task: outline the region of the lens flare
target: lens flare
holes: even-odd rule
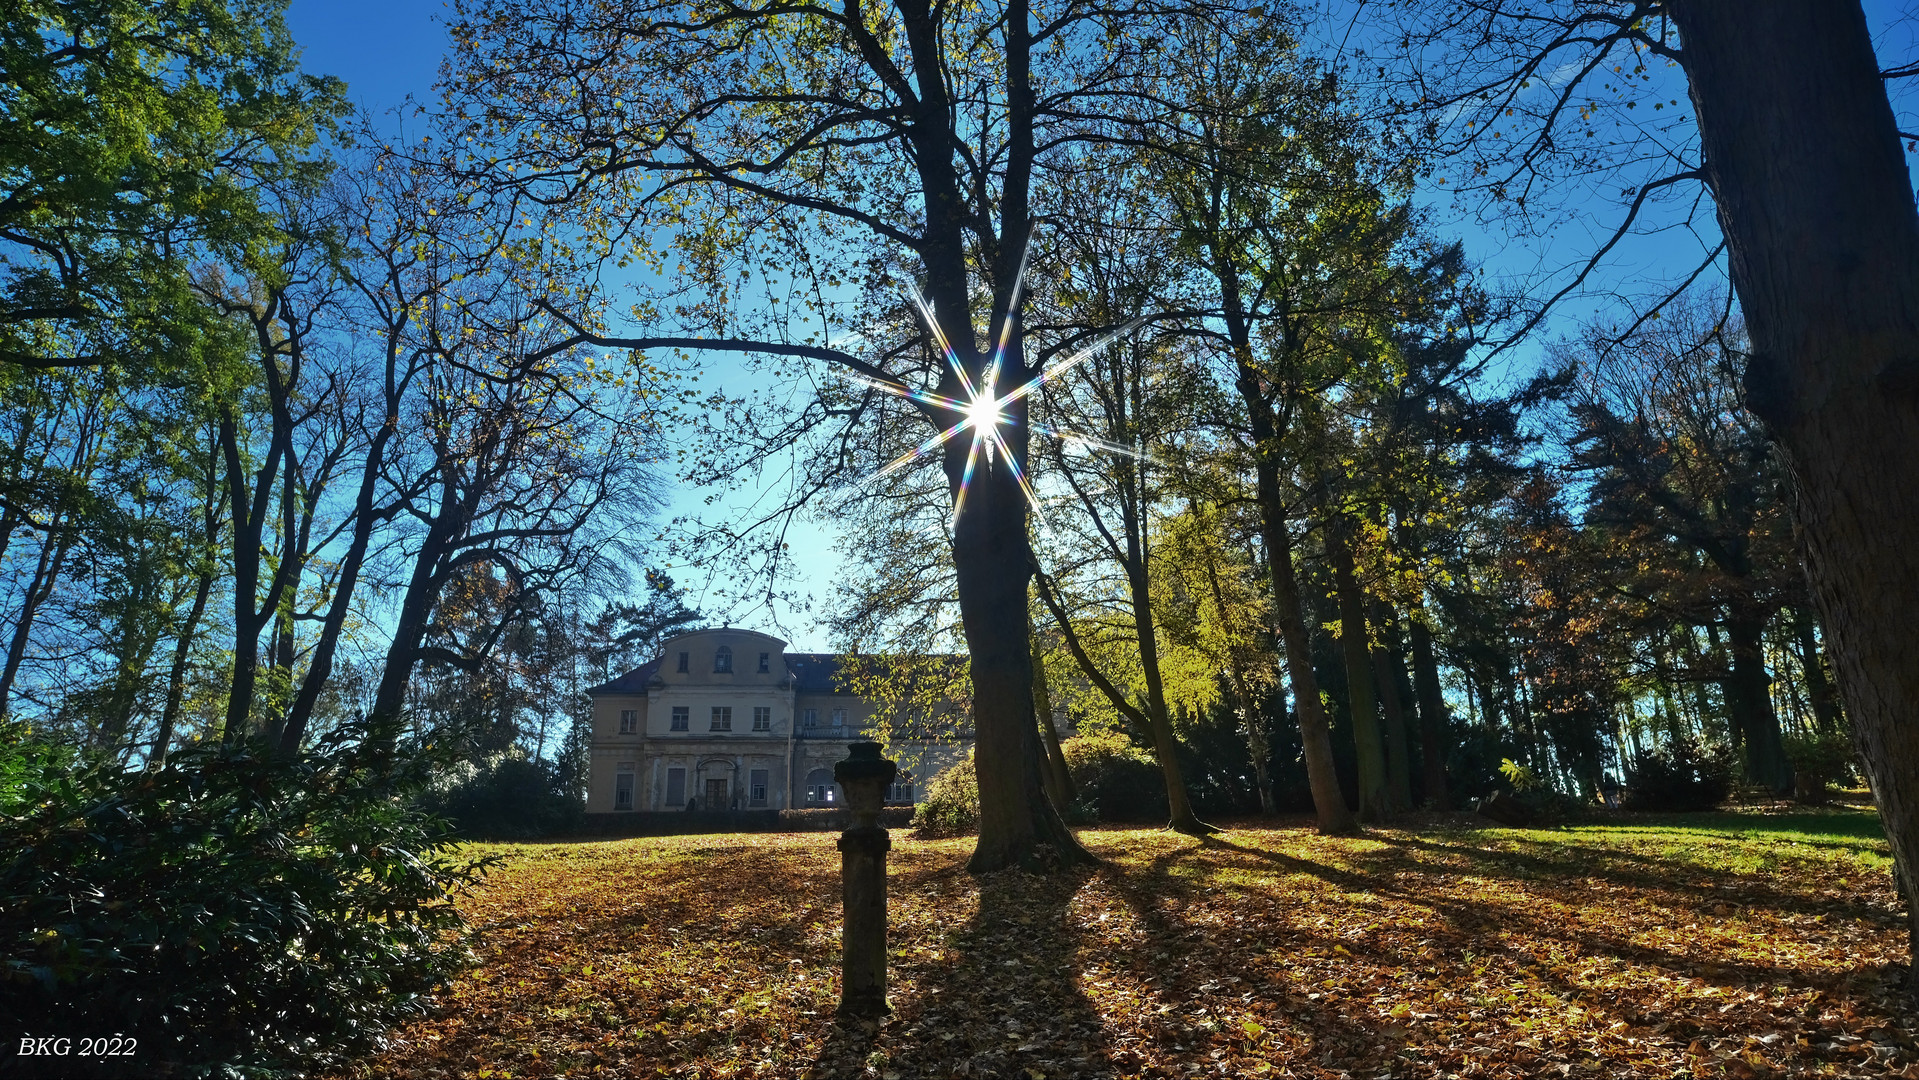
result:
[[[910,293],[914,305],[959,382],[965,397],[958,399],[836,368],[836,372],[850,381],[958,416],[959,420],[877,471],[871,479],[880,479],[920,459],[970,430],[972,437],[948,528],[956,524],[983,454],[988,473],[1002,460],[1037,516],[1044,521],[1044,510],[1029,477],[1007,445],[1002,429],[1014,423],[1007,409],[1035,392],[1042,384],[1057,378],[1146,322],[1138,318],[1110,331],[1002,395],[998,393],[998,382],[1011,335],[1012,315],[1024,286],[1027,264],[1023,255],[999,338],[977,387],[941,330],[930,302],[915,289]],[[1072,431],[1029,422],[1027,430],[1105,452],[1147,458],[1144,450]]]

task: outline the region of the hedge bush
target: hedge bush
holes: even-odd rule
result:
[[[842,807],[816,807],[780,810],[776,812],[779,832],[842,831],[852,825],[852,813],[850,809]],[[917,808],[911,805],[883,806],[878,823],[884,828],[905,828],[912,825]]]
[[[584,812],[580,801],[565,790],[564,778],[554,763],[498,754],[481,764],[463,762],[441,774],[423,793],[419,803],[427,813],[447,819],[462,836],[478,839],[523,839],[570,834],[578,830]]]
[[[451,830],[413,804],[431,766],[422,753],[395,752],[382,733],[357,723],[328,737],[313,752],[284,758],[247,746],[208,745],[180,752],[156,771],[131,771],[113,762],[74,764],[73,756],[41,748],[10,754],[0,833],[0,1014],[11,1017],[10,1036],[130,1036],[138,1041],[133,1056],[100,1060],[15,1058],[17,1040],[5,1049],[11,1075],[256,1076],[287,1075],[371,1046],[389,1025],[424,1008],[427,994],[469,956],[452,898],[474,885],[490,861],[455,858]]]
[[[1725,800],[1730,792],[1736,765],[1732,749],[1724,743],[1705,743],[1693,738],[1677,738],[1653,751],[1637,757],[1627,772],[1624,806],[1632,810],[1693,811],[1712,809]]]
[[[1784,752],[1795,773],[1795,798],[1802,803],[1824,803],[1828,796],[1828,785],[1835,782],[1849,782],[1853,777],[1858,759],[1849,734],[1844,732],[1826,732],[1810,735],[1786,735],[1783,739]]]
[[[935,776],[925,787],[922,800],[914,808],[911,823],[917,835],[928,838],[965,835],[977,832],[979,820],[979,797],[973,752],[969,749],[963,759]]]
[[[1116,731],[1073,737],[1061,745],[1083,811],[1089,811],[1103,821],[1125,822],[1164,821],[1169,814],[1163,775],[1152,753],[1134,746],[1126,736]]]

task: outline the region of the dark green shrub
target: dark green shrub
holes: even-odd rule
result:
[[[808,808],[779,810],[776,817],[778,832],[792,832],[841,831],[852,826],[852,812],[843,806],[828,808]],[[882,807],[878,823],[881,827],[891,829],[912,827],[915,823],[917,806],[896,805]]]
[[[566,779],[553,763],[498,754],[481,765],[462,763],[441,776],[420,798],[421,806],[429,813],[447,819],[463,837],[489,839],[520,839],[570,834],[578,829],[583,811],[579,800],[566,790]]]
[[[1627,772],[1624,806],[1632,810],[1691,811],[1712,809],[1725,800],[1730,792],[1735,769],[1735,759],[1730,747],[1723,744],[1707,744],[1693,738],[1678,738],[1649,753],[1637,757]]]
[[[912,825],[918,835],[924,837],[944,837],[970,834],[977,830],[979,819],[979,796],[973,755],[970,749],[962,760],[938,774],[925,787],[922,801],[913,808]]]
[[[1162,771],[1150,753],[1134,746],[1125,735],[1115,732],[1079,736],[1065,741],[1061,746],[1081,804],[1095,812],[1100,820],[1118,822],[1165,821],[1169,814]]]
[[[1827,732],[1809,735],[1787,735],[1782,739],[1785,754],[1795,773],[1795,797],[1798,802],[1815,804],[1825,802],[1828,796],[1828,785],[1835,782],[1846,782],[1852,778],[1857,762],[1857,757],[1849,735],[1843,732]]]
[[[0,1004],[12,1035],[86,1037],[119,1034],[139,1040],[133,1056],[100,1060],[14,1058],[18,1043],[8,1045],[10,1075],[81,1075],[281,1075],[370,1046],[391,1023],[424,1007],[426,995],[467,957],[453,898],[475,883],[487,863],[454,857],[451,832],[413,804],[430,766],[421,754],[394,751],[358,722],[328,737],[311,753],[280,759],[247,746],[204,746],[177,753],[157,772],[132,772],[110,762],[67,768],[54,753],[17,772],[0,825]]]

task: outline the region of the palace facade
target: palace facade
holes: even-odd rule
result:
[[[659,657],[587,692],[594,701],[588,814],[654,811],[783,809],[838,806],[843,798],[832,778],[833,764],[847,756],[847,745],[862,738],[875,713],[871,703],[836,686],[840,655],[786,652],[783,640],[748,630],[721,628],[690,632],[666,641]],[[887,797],[890,804],[916,803],[924,786],[914,776],[930,777],[962,758],[971,743],[970,732],[955,737],[918,739],[899,747],[903,771]]]

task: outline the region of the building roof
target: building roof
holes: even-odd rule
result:
[[[647,681],[660,669],[664,658],[659,658],[641,665],[622,675],[602,684],[589,688],[585,691],[588,695],[605,694],[644,694]]]
[[[785,659],[788,669],[793,672],[796,680],[796,689],[803,692],[828,693],[840,692],[835,684],[841,658],[838,654],[824,653],[785,653]]]

